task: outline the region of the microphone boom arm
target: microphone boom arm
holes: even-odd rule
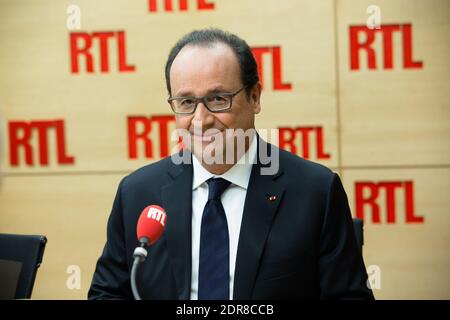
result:
[[[132,293],[133,295],[135,300],[141,300],[141,298],[137,289],[136,280],[136,276],[139,265],[142,262],[146,259],[148,253],[145,247],[147,243],[148,242],[146,238],[142,238],[140,242],[142,242],[140,246],[135,248],[133,255],[134,259],[131,272],[131,280],[130,278],[131,284]]]

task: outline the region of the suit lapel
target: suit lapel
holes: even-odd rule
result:
[[[192,191],[192,177],[193,179],[192,165],[188,164],[176,165],[172,163],[169,173],[173,180],[162,188],[162,199],[163,207],[167,213],[167,222],[165,234],[167,238],[169,258],[173,266],[178,298],[182,300],[186,300],[190,298],[191,277],[191,241]]]
[[[233,299],[251,299],[252,292],[266,240],[284,192],[284,187],[281,183],[276,181],[276,178],[282,174],[281,167],[275,175],[262,175],[260,170],[262,166],[259,161],[253,166],[246,197],[239,239],[235,270]],[[261,143],[267,143],[260,139],[258,141],[258,150]]]

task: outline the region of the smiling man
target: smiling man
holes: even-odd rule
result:
[[[140,268],[137,279],[138,289],[143,299],[343,299],[348,298],[373,299],[372,291],[366,287],[367,276],[363,260],[355,239],[347,197],[338,176],[325,167],[305,160],[268,144],[255,131],[255,115],[261,112],[261,86],[259,82],[256,63],[248,44],[236,36],[214,28],[190,32],[178,42],[170,52],[166,66],[166,80],[170,106],[176,116],[177,127],[186,148],[180,153],[185,161],[179,162],[176,154],[135,171],[121,181],[108,223],[107,243],[98,262],[89,293],[89,299],[131,298],[130,277],[133,250],[138,244],[136,237],[136,223],[142,210],[151,203],[163,207],[167,214],[166,230],[159,241],[149,248],[148,257]],[[262,159],[278,162],[274,173],[264,174],[263,168],[270,164]]]
[[[169,58],[166,69],[167,85],[170,95],[169,102],[176,115],[177,129],[188,131],[191,141],[186,141],[196,158],[203,160],[202,165],[209,171],[216,174],[222,174],[232,167],[242,156],[242,151],[248,149],[249,143],[248,139],[245,148],[238,149],[238,140],[237,134],[247,133],[253,142],[253,134],[255,115],[260,112],[260,102],[261,86],[255,73],[256,65],[249,51],[241,59],[243,63],[250,64],[254,69],[250,77],[242,77],[238,58],[230,45],[222,42],[215,41],[198,45],[186,44],[182,41],[174,49]],[[242,50],[246,48],[239,48],[240,42],[230,36],[235,50]],[[231,161],[226,161],[226,153],[232,153]],[[229,145],[233,146],[233,150],[226,150]],[[215,154],[220,151],[220,155]]]

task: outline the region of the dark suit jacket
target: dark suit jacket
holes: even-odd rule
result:
[[[348,201],[339,177],[324,166],[305,160],[285,151],[279,150],[279,171],[272,175],[260,175],[261,162],[253,165],[245,202],[238,246],[234,284],[234,299],[308,299],[373,298],[372,292],[366,287],[367,275],[363,260],[356,243]],[[97,263],[96,269],[88,295],[89,299],[133,298],[130,286],[130,275],[133,251],[138,244],[136,233],[136,224],[142,209],[151,204],[161,205],[166,211],[167,219],[165,232],[157,243],[149,248],[147,260],[139,268],[137,280],[139,293],[143,299],[189,299],[191,282],[191,240],[192,186],[193,172],[191,164],[175,165],[169,157],[141,168],[123,179],[119,186],[107,227],[107,241],[102,254]],[[259,138],[258,149],[265,142]],[[270,202],[269,197],[274,195],[277,199]]]

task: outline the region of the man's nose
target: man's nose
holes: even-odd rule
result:
[[[213,114],[208,110],[204,104],[204,102],[200,101],[198,104],[194,113],[194,120],[198,122],[200,121],[204,123],[204,124],[208,124],[208,122],[213,122]]]

